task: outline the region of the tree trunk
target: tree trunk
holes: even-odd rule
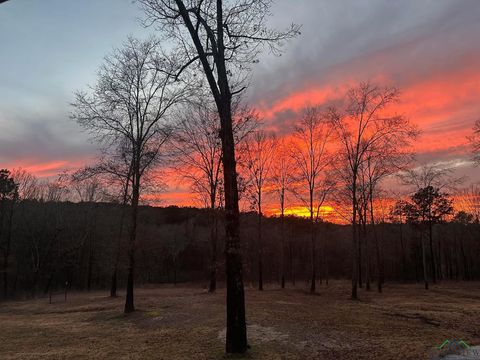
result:
[[[138,168],[139,162],[137,158],[135,169],[135,174],[134,183],[132,188],[131,225],[129,237],[129,247],[128,258],[129,262],[128,267],[127,283],[126,296],[126,300],[124,309],[124,313],[130,313],[135,311],[134,300],[134,275],[135,261],[136,239],[136,234],[138,213],[138,209],[140,185],[140,177]]]
[[[309,197],[310,201],[310,216],[311,238],[311,274],[310,293],[314,293],[316,289],[316,253],[315,255],[316,250],[315,237],[316,225],[314,220],[313,197],[314,196],[313,189],[310,189]]]
[[[424,278],[425,290],[428,290],[429,288],[428,278],[427,271],[427,267],[426,254],[423,236],[423,231],[422,231],[420,236],[422,253],[423,272]]]
[[[124,225],[125,221],[125,217],[127,206],[128,190],[129,186],[128,186],[130,179],[130,175],[128,175],[124,191],[123,198],[121,213],[119,227],[119,231],[117,241],[117,245],[115,257],[114,262],[114,266],[112,271],[110,291],[110,297],[117,297],[117,288],[118,266],[120,258],[120,252],[122,240]]]
[[[430,266],[431,264],[431,272],[433,283],[436,284],[437,277],[436,274],[436,263],[435,256],[433,248],[433,229],[432,222],[430,219],[428,223],[429,229],[429,248],[431,261]]]
[[[285,287],[285,227],[284,210],[284,206],[283,201],[282,199],[281,210],[281,288],[284,289]]]
[[[241,250],[239,228],[239,216],[238,193],[237,177],[233,134],[232,127],[231,96],[228,96],[226,100],[222,102],[219,110],[221,123],[224,176],[226,233],[225,256],[227,291],[227,318],[226,353],[244,353],[247,349],[247,342],[245,312],[245,305]],[[224,79],[219,79],[219,83],[227,81],[226,74]],[[221,1],[219,1],[221,9]]]
[[[359,288],[363,288],[362,269],[362,238],[360,235],[358,238],[358,284]],[[360,233],[360,228],[359,231]]]
[[[352,204],[352,284],[351,297],[354,301],[358,299],[357,290],[358,277],[357,268],[358,250],[357,243],[357,202],[356,195],[357,197],[356,190],[356,175],[353,179]]]
[[[365,274],[366,280],[365,278],[366,284],[366,290],[369,291],[371,290],[370,277],[370,273],[369,244],[368,238],[366,230],[366,222],[364,222],[363,236],[365,240],[365,267],[366,269]]]
[[[311,272],[312,270],[311,277],[310,292],[315,294],[316,288],[316,248],[315,223],[312,223],[312,227],[311,244],[312,248],[311,259]]]
[[[378,275],[377,276],[377,289],[379,293],[382,293],[383,277],[383,261],[379,243],[378,238],[376,231],[374,214],[373,205],[373,189],[370,185],[369,197],[370,203],[370,215],[371,219],[372,231],[374,238],[376,254]]]
[[[247,336],[246,331],[245,308],[244,289],[242,269],[242,261],[239,230],[239,214],[238,197],[237,178],[234,147],[230,101],[225,104],[225,109],[222,113],[222,138],[224,174],[226,225],[226,244],[225,249],[227,292],[227,318],[226,349],[227,353],[244,353],[247,349]]]
[[[212,252],[211,257],[211,269],[210,274],[209,293],[212,293],[216,291],[216,283],[217,261],[217,223],[215,211],[215,205],[211,206],[211,217],[212,215],[211,224],[211,232],[210,236],[211,242],[211,250]]]
[[[247,339],[245,313],[245,306],[241,248],[240,244],[238,191],[234,140],[232,126],[232,111],[231,107],[232,97],[228,81],[228,74],[225,62],[225,52],[223,14],[223,0],[216,0],[217,15],[216,24],[217,49],[215,59],[217,78],[216,80],[197,31],[191,20],[187,9],[182,0],[175,0],[183,20],[189,32],[198,54],[218,110],[221,124],[222,158],[224,178],[225,206],[225,227],[226,231],[225,252],[225,257],[227,292],[227,314],[226,353],[244,353],[247,349]]]
[[[258,203],[258,226],[257,231],[258,231],[257,235],[258,251],[258,289],[263,292],[263,250],[262,227],[262,222],[261,199],[261,194],[259,194]]]

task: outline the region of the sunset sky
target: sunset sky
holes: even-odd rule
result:
[[[469,182],[478,182],[480,173],[472,166],[466,138],[471,132],[474,121],[480,117],[480,4],[479,0],[365,1],[277,0],[273,8],[272,27],[284,27],[293,22],[302,24],[302,35],[290,43],[281,58],[266,54],[255,67],[247,99],[262,114],[269,125],[284,134],[290,133],[292,124],[306,105],[314,105],[337,99],[347,87],[364,80],[400,87],[403,96],[397,110],[419,126],[423,133],[415,145],[420,163],[444,162],[456,167],[458,174],[469,176]],[[88,0],[76,1],[54,0],[10,0],[0,6],[0,168],[22,167],[40,177],[53,176],[63,170],[78,167],[94,160],[97,148],[69,117],[73,91],[94,83],[96,70],[101,63],[102,58],[129,35],[146,36],[154,30],[141,28],[137,20],[142,14],[132,0]],[[165,204],[188,204],[193,202],[187,186],[172,185],[162,197]]]

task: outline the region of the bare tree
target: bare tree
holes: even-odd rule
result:
[[[25,170],[21,168],[17,168],[12,171],[12,177],[17,185],[18,191],[19,200],[38,200],[41,192],[39,179],[33,175]]]
[[[99,72],[99,79],[91,94],[77,92],[72,117],[82,126],[107,145],[117,146],[125,140],[128,144],[127,148],[131,151],[131,221],[129,234],[128,269],[127,292],[124,313],[134,312],[134,273],[138,208],[143,176],[159,162],[165,144],[170,137],[173,128],[168,123],[169,115],[173,107],[184,99],[186,86],[172,75],[178,68],[175,62],[160,52],[158,41],[152,38],[142,41],[130,37],[122,48],[115,50],[105,61]]]
[[[381,88],[369,83],[361,83],[360,85],[349,90],[344,104],[341,110],[337,107],[332,107],[329,112],[329,117],[335,130],[341,145],[340,154],[340,161],[345,164],[344,171],[345,186],[349,195],[351,207],[352,235],[352,290],[351,295],[352,299],[357,299],[358,267],[359,258],[358,247],[358,200],[359,174],[361,165],[365,162],[369,151],[378,144],[392,141],[405,147],[409,145],[411,139],[417,132],[407,119],[401,116],[388,112],[388,107],[396,102],[400,96],[396,88]]]
[[[416,190],[430,186],[443,190],[453,191],[466,179],[463,177],[459,177],[455,176],[453,168],[447,165],[444,165],[440,163],[433,163],[431,164],[421,164],[420,166],[405,170],[399,173],[398,176],[404,185],[410,186],[415,190]]]
[[[216,105],[221,125],[222,157],[225,193],[226,233],[227,315],[226,353],[244,353],[247,348],[242,263],[240,250],[238,189],[232,121],[232,98],[246,88],[246,72],[252,63],[257,61],[257,56],[265,45],[274,53],[279,53],[281,45],[287,40],[298,33],[298,26],[293,25],[289,30],[280,32],[268,29],[266,22],[272,1],[254,0],[140,0],[146,15],[146,24],[157,24],[160,31],[177,45],[177,53],[183,65],[175,77],[180,77],[183,71],[195,67],[200,68],[207,82]]]
[[[382,292],[382,285],[384,281],[384,275],[383,252],[379,242],[378,235],[375,226],[375,195],[379,193],[379,185],[383,179],[405,169],[411,162],[413,157],[410,151],[400,141],[404,140],[402,136],[398,138],[383,138],[369,148],[365,153],[365,161],[361,164],[362,172],[362,176],[367,178],[367,182],[363,181],[362,191],[367,193],[363,197],[368,200],[364,209],[369,209],[370,215],[370,221],[375,247],[377,266],[377,286],[378,292]],[[369,282],[368,241],[368,237],[365,237],[367,280]],[[417,136],[412,131],[411,137]]]
[[[293,163],[290,154],[289,147],[283,136],[282,138],[278,140],[275,152],[275,161],[273,162],[271,179],[273,187],[273,192],[277,194],[280,208],[281,232],[281,250],[280,254],[281,260],[281,288],[285,288],[285,214],[286,198],[287,192],[292,184],[294,179],[293,175],[294,171]]]
[[[316,237],[315,224],[320,214],[321,207],[326,197],[326,193],[320,193],[318,191],[325,188],[320,186],[321,183],[326,183],[327,177],[327,168],[332,162],[331,156],[328,152],[327,147],[331,138],[332,129],[326,118],[321,114],[319,108],[314,107],[306,109],[300,121],[296,124],[293,136],[293,141],[291,149],[291,155],[297,169],[297,180],[302,184],[302,188],[294,190],[298,197],[304,204],[308,210],[311,224],[311,278],[310,291],[315,293],[316,283]]]
[[[270,175],[276,142],[274,136],[262,130],[258,130],[252,134],[244,143],[242,154],[242,165],[247,175],[247,182],[250,186],[250,194],[249,199],[253,209],[257,212],[257,242],[258,264],[258,286],[259,290],[263,290],[263,247],[262,230],[263,204],[265,193],[265,187]]]
[[[174,158],[174,167],[191,186],[193,191],[199,195],[202,202],[210,211],[211,215],[210,241],[211,245],[211,262],[209,292],[214,292],[216,288],[217,266],[218,221],[215,210],[220,206],[220,196],[219,189],[222,184],[221,178],[222,172],[222,146],[220,136],[220,123],[218,119],[218,112],[214,110],[211,103],[201,97],[196,101],[190,101],[188,105],[184,107],[180,113],[180,122],[174,138],[175,153]],[[234,143],[238,144],[257,127],[258,121],[256,113],[235,103],[233,121]]]

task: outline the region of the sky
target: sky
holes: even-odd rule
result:
[[[246,97],[248,102],[259,110],[268,124],[287,134],[305,106],[325,103],[338,98],[345,89],[361,81],[370,81],[383,85],[397,86],[401,91],[401,101],[396,110],[406,116],[423,131],[415,146],[419,163],[439,162],[455,166],[459,175],[468,175],[470,182],[478,182],[480,173],[471,163],[467,140],[475,120],[480,118],[480,2],[476,0],[408,0],[397,1],[381,0],[277,0],[272,9],[271,26],[281,29],[293,22],[302,25],[302,34],[285,46],[283,56],[262,55],[252,74],[252,82]],[[40,177],[54,176],[64,169],[76,168],[93,161],[98,148],[69,116],[74,91],[94,83],[97,70],[104,56],[120,45],[128,35],[147,36],[155,29],[143,29],[139,22],[141,15],[138,5],[130,0],[10,0],[0,6],[0,168],[14,168],[20,166]],[[165,204],[187,204],[193,200],[186,186],[172,185],[163,197]]]

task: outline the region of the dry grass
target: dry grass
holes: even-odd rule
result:
[[[388,285],[383,294],[361,291],[361,301],[350,301],[348,282],[339,281],[320,287],[319,295],[311,295],[300,289],[268,289],[262,292],[248,289],[246,293],[250,351],[244,358],[249,359],[424,359],[431,348],[447,339],[462,339],[474,344],[480,343],[480,287],[478,283],[445,283],[425,292],[420,285]],[[63,303],[61,295],[53,305],[45,299],[0,304],[0,359],[91,359],[220,359],[225,357],[223,349],[224,329],[224,291],[211,295],[198,288],[162,286],[154,289],[138,289],[136,295],[137,313],[122,315],[123,298],[111,299],[101,292],[71,294],[67,303]]]

